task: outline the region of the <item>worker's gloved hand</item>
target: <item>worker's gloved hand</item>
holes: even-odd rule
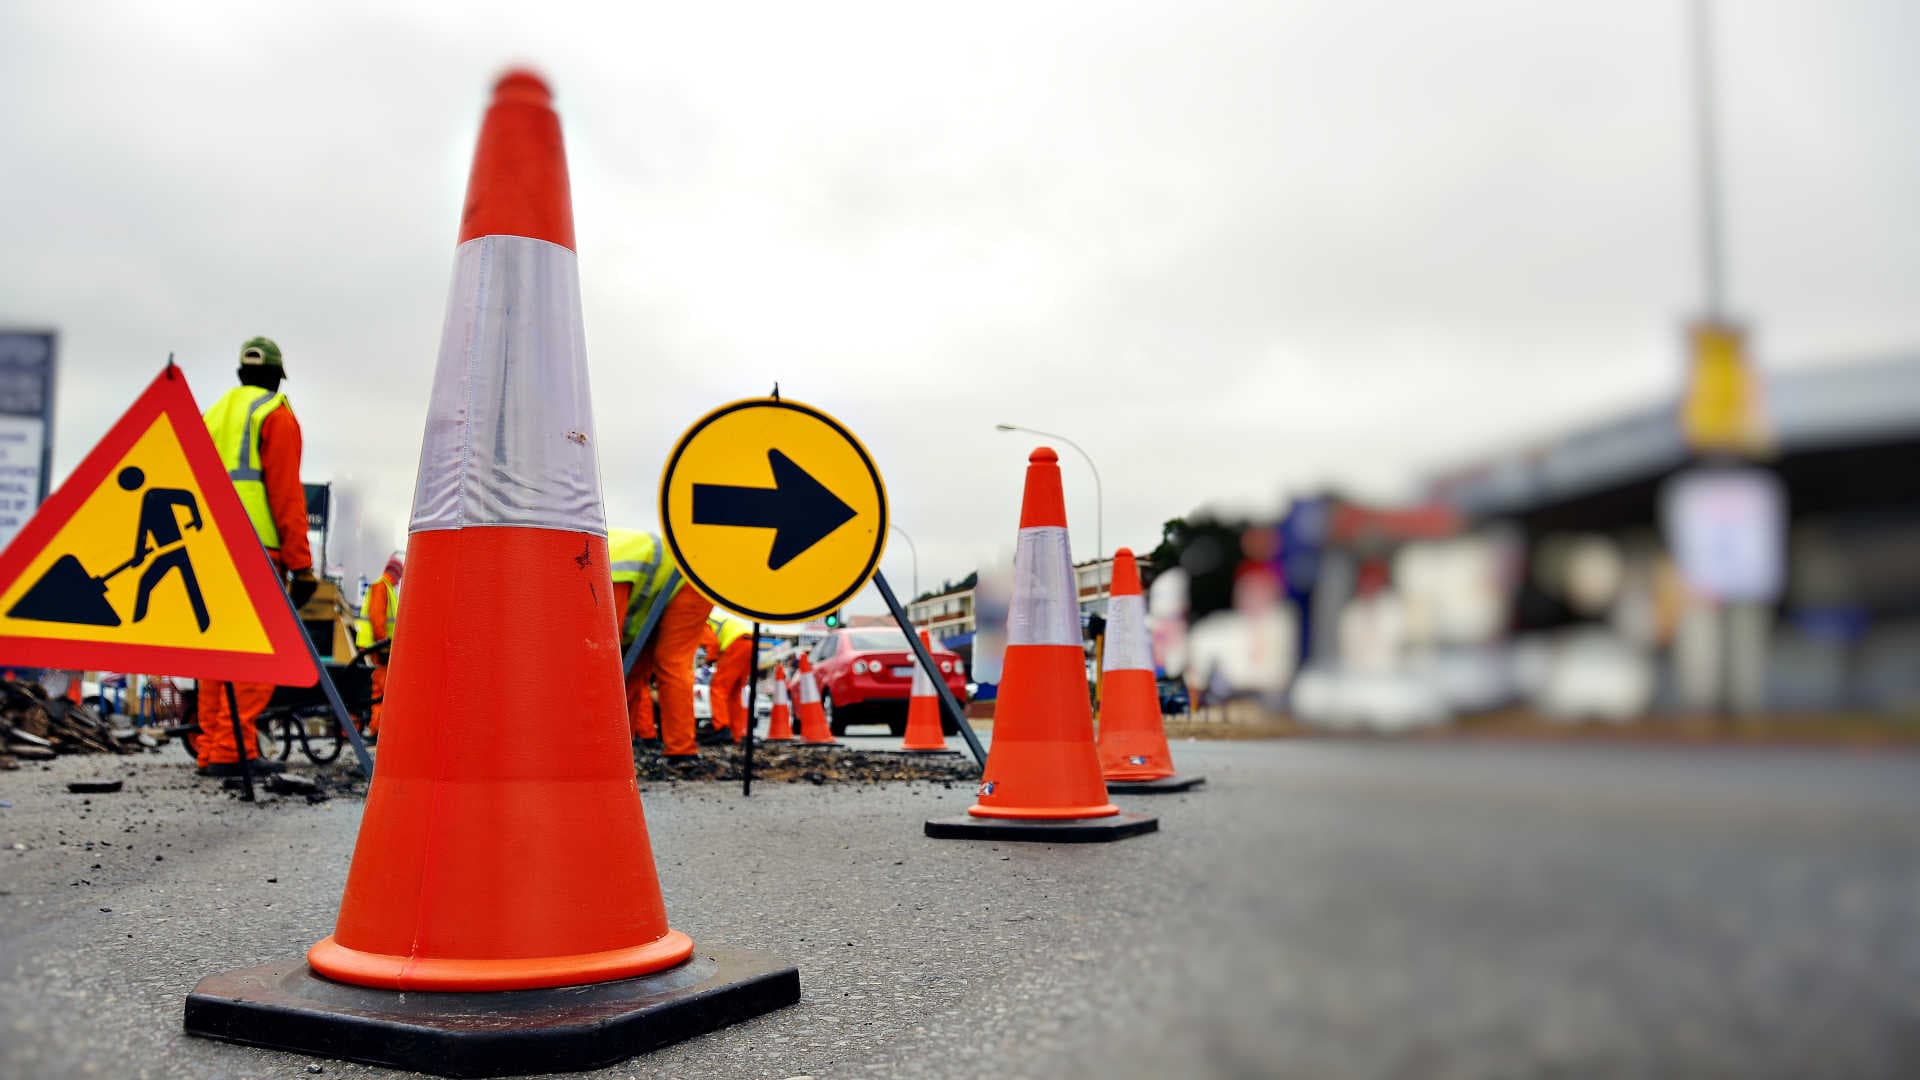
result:
[[[288,588],[289,595],[296,609],[304,606],[316,592],[319,582],[310,567],[293,572]]]

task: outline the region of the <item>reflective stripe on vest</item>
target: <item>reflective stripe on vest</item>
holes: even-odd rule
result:
[[[280,548],[280,536],[267,498],[260,456],[260,426],[275,409],[289,405],[285,394],[259,387],[242,385],[229,390],[203,416],[212,440],[258,535],[268,549]]]
[[[627,583],[632,586],[623,631],[623,639],[630,642],[638,633],[656,603],[677,594],[686,584],[684,579],[679,580],[671,592],[662,598],[663,585],[674,567],[665,557],[665,547],[658,535],[638,530],[609,529],[608,536],[611,577],[614,584]]]
[[[724,653],[733,643],[751,632],[751,625],[745,621],[729,617],[709,621],[714,628],[720,652]]]

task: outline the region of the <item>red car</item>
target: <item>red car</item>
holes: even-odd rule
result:
[[[821,702],[833,735],[843,735],[849,724],[886,724],[894,735],[904,734],[915,660],[904,635],[896,628],[854,628],[835,631],[813,646],[809,654],[821,695]],[[966,702],[966,680],[963,662],[958,655],[935,644],[930,653],[957,701]],[[946,734],[957,734],[957,726],[943,714],[942,725]],[[791,697],[797,702],[797,681],[789,687]]]

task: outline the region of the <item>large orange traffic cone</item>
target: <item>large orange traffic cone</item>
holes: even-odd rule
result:
[[[916,663],[911,687],[906,728],[901,750],[913,752],[939,752],[947,749],[940,716],[940,703],[932,680],[922,666]],[[930,653],[932,647],[929,633],[923,629],[919,635],[923,645]]]
[[[1163,727],[1139,574],[1134,553],[1123,546],[1114,556],[1101,684],[1097,752],[1108,792],[1118,794],[1162,793],[1188,790],[1202,783],[1202,777],[1176,777]]]
[[[800,743],[805,744],[832,744],[837,743],[824,713],[817,681],[808,654],[802,654],[799,659],[798,694],[797,709],[801,722]]]
[[[1008,636],[991,745],[977,801],[964,816],[925,822],[929,837],[1063,841],[1113,840],[1157,829],[1157,818],[1121,812],[1108,800],[1095,748],[1077,598],[1057,453],[1043,446],[1030,454],[1015,559],[1015,589],[1008,620]]]
[[[789,696],[783,672],[775,677],[772,690],[773,700],[769,723],[769,731],[764,741],[791,741],[793,737],[790,715]]]
[[[308,950],[308,970],[288,963],[205,979],[187,1004],[192,1033],[455,1075],[587,1069],[798,1000],[797,971],[745,953],[688,966],[694,942],[668,925],[629,752],[618,631],[605,606],[612,593],[589,393],[569,187],[559,124],[543,80],[518,70],[500,78],[481,130],[461,222],[453,285],[428,413],[410,526],[408,592],[385,697],[381,748],[334,933]],[[441,995],[401,991],[490,992],[480,1025]],[[528,735],[528,718],[559,713],[568,718]],[[604,982],[590,994],[541,990]]]

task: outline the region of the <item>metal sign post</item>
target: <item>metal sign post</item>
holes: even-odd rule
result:
[[[656,602],[644,621],[633,642],[626,651],[623,662],[623,673],[630,674],[641,652],[649,640],[666,607],[665,598],[671,597],[680,580],[678,568],[672,568],[661,586],[660,595],[663,599]]]
[[[746,727],[743,737],[743,796],[751,796],[753,762],[753,749],[755,738],[755,709],[757,702],[757,686],[760,675],[759,668],[759,656],[761,624],[756,621],[752,627],[752,638],[750,648],[750,669],[747,687],[746,716]]]
[[[930,653],[922,643],[882,573],[876,571],[872,580],[889,608],[893,618],[904,634],[917,659],[933,683],[945,709],[954,717],[959,731],[979,765],[984,768],[986,761],[986,752],[965,716],[964,710],[953,697],[944,677],[938,673]]]

